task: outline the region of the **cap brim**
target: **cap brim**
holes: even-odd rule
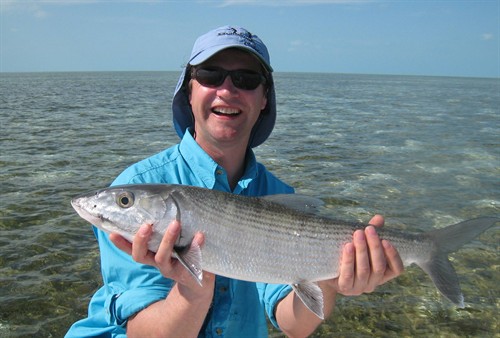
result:
[[[200,64],[204,62],[219,52],[223,50],[231,48],[235,48],[243,50],[249,52],[253,55],[257,57],[258,59],[266,69],[266,70],[273,73],[273,69],[262,56],[255,52],[254,48],[243,46],[240,44],[228,44],[224,45],[220,45],[205,49],[201,52],[193,57],[189,62],[189,64],[195,66]]]

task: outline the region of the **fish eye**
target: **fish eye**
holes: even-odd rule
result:
[[[123,208],[128,208],[134,205],[134,195],[130,192],[123,192],[118,195],[116,200],[118,205]]]

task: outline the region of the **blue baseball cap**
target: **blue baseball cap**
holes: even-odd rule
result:
[[[238,48],[256,56],[268,73],[267,78],[270,85],[267,92],[267,104],[253,128],[249,142],[249,146],[253,148],[263,143],[269,136],[273,130],[276,118],[276,102],[274,84],[269,54],[267,48],[260,38],[243,28],[234,26],[225,26],[213,30],[199,37],[195,42],[188,65],[182,72],[176,87],[172,103],[173,119],[175,129],[178,135],[182,138],[187,129],[194,126],[194,122],[193,113],[189,101],[188,92],[186,87],[188,74],[189,65],[193,66],[201,64],[220,51],[230,48]]]

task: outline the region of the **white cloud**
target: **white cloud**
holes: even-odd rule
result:
[[[1,2],[0,8],[0,12],[4,13],[15,12],[21,11],[31,13],[34,17],[39,19],[44,18],[48,16],[48,12],[42,9],[41,5],[44,1],[33,1],[11,0],[0,0]]]
[[[307,5],[330,4],[344,4],[365,3],[377,1],[378,0],[221,0],[220,6],[226,7],[226,6],[249,5],[253,5],[278,6],[292,6]],[[203,2],[213,2],[211,1],[200,1]]]
[[[494,39],[494,35],[491,33],[484,33],[481,35],[481,39],[485,41],[492,40]]]
[[[48,15],[49,14],[45,11],[39,8],[38,8],[34,10],[34,16],[37,18],[42,19],[47,17]]]
[[[296,40],[292,40],[288,42],[288,44],[287,51],[291,53],[299,53],[304,54],[302,53],[308,54],[315,53],[320,51],[324,48],[323,44],[313,40],[312,41],[308,41],[297,39]]]
[[[289,42],[289,44],[288,51],[291,52],[295,51],[299,49],[306,44],[305,43],[303,40],[293,40]]]
[[[34,17],[38,19],[43,19],[48,17],[52,6],[58,6],[85,5],[99,3],[99,0],[0,0],[0,13],[5,14],[12,12],[22,12],[31,14]],[[112,2],[116,3],[123,2],[156,2],[162,0],[104,0],[107,2]]]

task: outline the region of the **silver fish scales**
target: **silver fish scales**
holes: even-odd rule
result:
[[[143,223],[153,224],[153,235],[148,247],[152,252],[157,250],[166,229],[174,218],[181,220],[182,232],[176,243],[174,256],[187,268],[198,282],[202,283],[202,270],[232,278],[257,282],[290,284],[305,305],[319,317],[323,319],[323,300],[321,290],[315,282],[337,277],[342,247],[352,240],[353,230],[365,228],[364,224],[346,222],[320,216],[312,212],[319,202],[311,198],[298,195],[276,195],[260,197],[248,197],[191,186],[159,184],[117,186],[99,190],[76,197],[72,201],[72,205],[81,217],[108,233],[117,232],[130,241]],[[457,305],[463,307],[463,299],[457,276],[447,256],[498,222],[499,218],[485,217],[466,221],[421,234],[404,232],[388,229],[379,230],[380,237],[387,239],[397,248],[405,266],[415,263],[429,275],[440,292]],[[192,240],[196,232],[202,232],[206,235],[203,247],[192,245]]]

